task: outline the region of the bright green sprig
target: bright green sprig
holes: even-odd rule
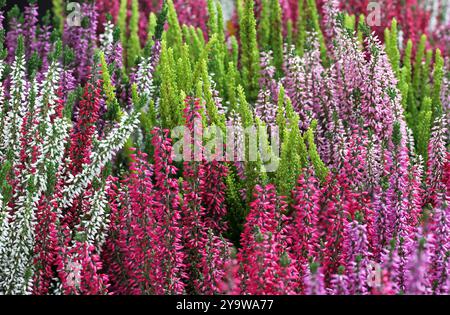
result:
[[[247,92],[250,101],[252,102],[256,100],[259,89],[259,84],[258,82],[260,74],[259,52],[256,33],[256,20],[254,14],[254,1],[247,0],[244,4],[243,15],[240,19],[240,29],[241,51],[242,81]]]

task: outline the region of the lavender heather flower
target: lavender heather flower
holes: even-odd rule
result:
[[[273,99],[272,94],[269,90],[265,90],[261,89],[258,94],[258,97],[255,106],[255,113],[265,124],[269,126],[274,124],[276,116],[277,110],[277,106]]]
[[[74,75],[78,83],[84,83],[89,72],[88,69],[92,62],[97,40],[96,38],[97,20],[97,13],[94,5],[85,3],[83,3],[81,9],[82,14],[81,21],[81,27],[74,26],[70,26],[66,20],[64,27],[63,42],[73,49],[75,56],[75,68]]]
[[[446,187],[444,181],[443,183],[444,167],[447,157],[449,138],[447,120],[445,116],[437,119],[433,128],[428,148],[427,179],[426,177],[427,188],[427,198],[426,202],[430,202],[434,206],[436,203],[437,195],[445,192]]]
[[[138,92],[149,101],[153,98],[155,89],[154,82],[154,75],[157,66],[159,62],[161,51],[161,41],[157,40],[151,49],[151,56],[145,58],[138,64],[136,74],[134,80],[137,84]]]
[[[426,239],[419,231],[418,238],[418,243],[415,249],[411,255],[412,256],[406,274],[405,293],[410,294],[432,294],[431,286],[428,268],[431,262],[430,251],[432,244],[431,238],[429,235]]]

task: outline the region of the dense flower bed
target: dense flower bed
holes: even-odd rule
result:
[[[450,294],[450,199],[449,100],[448,22],[440,16],[430,29],[431,10],[415,1],[381,1],[382,25],[367,25],[363,14],[368,14],[366,1],[308,0],[237,0],[233,19],[225,22],[219,1],[161,1],[127,0],[86,2],[67,12],[63,1],[54,0],[53,11],[40,18],[37,5],[32,2],[22,11],[17,7],[0,14],[0,294],[444,294]]]

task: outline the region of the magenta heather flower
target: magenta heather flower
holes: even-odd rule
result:
[[[325,278],[325,283],[329,286],[330,276],[338,272],[338,268],[347,264],[345,257],[344,229],[345,220],[349,215],[344,201],[346,190],[345,188],[341,186],[340,181],[334,175],[330,175],[327,180],[322,189],[320,202],[321,208],[319,212],[319,228],[320,234],[324,241],[324,247],[322,251],[323,258],[322,265]]]
[[[127,196],[123,193],[115,183],[119,182],[118,178],[112,177],[112,176],[107,179],[109,184],[107,190],[108,202],[110,209],[110,226],[108,235],[102,251],[102,260],[104,264],[105,272],[108,276],[110,281],[110,290],[116,294],[124,294],[128,293],[127,276],[129,272],[126,267],[123,261],[127,254],[128,232],[130,215],[127,208],[121,204],[128,201]]]
[[[282,200],[277,200],[276,191],[274,185],[269,185],[266,187],[255,186],[255,199],[251,204],[251,209],[246,222],[241,238],[241,243],[242,247],[239,251],[238,256],[238,260],[241,264],[241,269],[242,279],[241,288],[250,294],[294,294],[296,290],[296,283],[297,271],[295,267],[292,263],[287,252],[287,240],[286,219],[282,213],[286,205]]]
[[[180,207],[179,186],[177,180],[170,177],[176,174],[177,170],[172,164],[172,147],[170,138],[167,137],[168,131],[161,131],[157,128],[152,132],[153,136],[152,143],[155,149],[154,155],[155,159],[154,167],[155,179],[155,188],[160,191],[155,196],[157,221],[155,236],[158,237],[158,242],[155,238],[155,247],[156,255],[154,264],[155,270],[160,270],[161,273],[154,276],[155,286],[155,293],[162,294],[180,294],[184,292],[185,286],[183,282],[185,276],[184,263],[185,255],[182,250],[181,205]]]
[[[165,256],[164,246],[171,248],[165,242],[171,235],[166,235],[167,239],[163,237],[157,223],[166,224],[168,222],[160,218],[161,208],[155,199],[154,186],[152,182],[153,172],[152,166],[148,163],[146,153],[131,154],[130,174],[122,181],[120,186],[111,185],[111,188],[107,190],[111,204],[111,226],[109,238],[105,243],[103,255],[106,263],[105,268],[108,274],[112,274],[111,285],[113,292],[120,294],[140,294],[163,293],[162,288],[169,290],[175,288],[179,289],[176,282],[170,287],[164,288],[164,281],[172,278],[163,276],[166,264],[169,268],[169,272],[173,272],[172,266],[169,259],[162,261]],[[178,252],[172,248],[172,255]]]
[[[399,121],[403,119],[402,115],[403,113],[401,103],[400,93],[396,87],[397,81],[388,60],[387,56],[377,38],[370,38],[366,39],[371,51],[370,58],[365,68],[366,73],[363,74],[363,83],[361,87],[361,95],[355,97],[360,98],[361,103],[360,112],[366,127],[373,131],[380,141],[389,140],[393,132],[392,128],[395,120]]]
[[[225,263],[224,268],[225,274],[219,286],[223,294],[232,295],[237,295],[242,293],[240,287],[241,283],[241,279],[239,273],[239,265],[237,259],[230,259]]]
[[[348,285],[348,277],[344,274],[335,274],[331,276],[330,284],[330,288],[329,290],[330,294],[335,295],[347,295],[349,294]]]

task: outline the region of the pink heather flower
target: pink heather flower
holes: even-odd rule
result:
[[[360,114],[366,127],[373,131],[380,141],[391,139],[393,125],[396,120],[401,121],[403,112],[400,100],[400,93],[396,87],[397,81],[387,56],[377,38],[370,38],[366,40],[371,52],[363,77],[364,81],[361,87],[361,109]]]
[[[25,7],[24,14],[24,18],[23,33],[24,39],[25,53],[26,59],[29,59],[34,51],[36,51],[38,43],[36,41],[36,34],[38,22],[38,8],[36,4],[30,4]]]
[[[393,207],[394,221],[390,223],[393,224],[393,235],[396,240],[396,250],[398,253],[398,260],[394,266],[395,274],[394,278],[401,290],[405,290],[405,273],[409,258],[411,254],[413,244],[415,237],[415,227],[411,225],[411,221],[409,218],[409,208],[414,200],[409,200],[410,195],[408,191],[412,188],[408,186],[408,159],[406,150],[401,150],[401,151],[393,154],[398,154],[398,156],[394,156],[392,175],[390,181],[390,185],[391,185],[389,194],[392,199],[391,207]]]
[[[74,67],[75,70],[74,75],[78,83],[84,83],[87,79],[93,59],[94,51],[97,46],[96,29],[97,31],[97,12],[93,4],[83,3],[81,7],[82,16],[81,17],[81,27],[72,27],[67,24],[66,18],[65,21],[63,36],[63,43],[72,48],[75,54]]]
[[[394,231],[395,213],[392,204],[392,190],[389,185],[389,181],[392,164],[392,155],[388,152],[384,152],[383,157],[383,171],[380,175],[380,185],[375,186],[373,194],[373,204],[376,218],[375,221],[375,225],[378,242],[376,248],[373,249],[374,258],[380,257],[382,250],[392,239]]]
[[[51,204],[43,197],[41,197],[36,215],[37,221],[35,229],[35,234],[36,236],[34,249],[35,255],[33,263],[36,267],[33,282],[33,294],[41,295],[45,295],[49,293],[50,287],[56,276],[54,270],[56,263],[57,252],[59,251],[59,244],[57,226],[57,214]]]
[[[425,238],[421,235],[420,231],[418,237],[418,243],[415,249],[412,253],[408,271],[406,273],[406,277],[405,294],[418,294],[422,295],[427,294],[431,294],[432,291],[428,269],[428,267],[431,263],[430,255],[430,251],[432,244],[430,237]]]
[[[334,108],[332,115],[330,112],[331,119],[320,124],[316,133],[320,135],[316,137],[318,143],[320,155],[322,159],[331,169],[338,170],[342,167],[347,153],[347,141],[348,137],[344,128],[342,120],[337,117],[337,112]]]
[[[335,43],[331,52],[334,58],[334,62],[331,71],[335,82],[333,86],[338,117],[344,121],[352,125],[356,125],[360,116],[360,102],[364,79],[367,75],[366,61],[363,53],[361,52],[357,42],[353,36],[350,36],[339,26],[335,28],[336,36],[333,40]]]
[[[242,293],[240,288],[241,280],[239,273],[239,267],[237,259],[230,259],[225,263],[224,268],[225,274],[219,286],[220,289],[223,294],[232,295],[238,295]]]
[[[304,131],[308,128],[311,121],[315,118],[321,107],[321,101],[319,96],[323,94],[324,90],[322,75],[324,71],[323,67],[321,63],[319,45],[316,37],[312,34],[310,35],[311,47],[305,53],[303,57],[293,55],[286,58],[286,76],[283,82],[286,88],[286,93],[292,101],[292,105],[300,116],[300,126]]]
[[[243,162],[245,152],[244,135],[244,129],[242,123],[241,117],[234,110],[228,115],[227,126],[227,132],[230,134],[227,134],[227,157],[226,155],[228,161],[234,161],[234,167],[236,168],[237,174],[241,180],[245,180],[245,166]],[[229,155],[228,152],[232,152]]]
[[[433,286],[433,292],[436,294],[448,294],[450,289],[448,285],[450,271],[449,267],[450,255],[450,206],[450,194],[446,193],[447,194],[441,194],[437,196],[437,205],[433,210],[431,222],[431,232],[433,236],[431,254],[432,263],[430,265],[431,278]],[[447,162],[447,167],[448,169],[449,162]]]
[[[279,92],[278,84],[274,77],[276,69],[273,65],[273,60],[272,51],[266,52],[261,52],[260,61],[260,74],[259,85],[262,90],[268,89],[271,93],[275,103],[278,101],[278,90]]]
[[[320,192],[318,182],[313,173],[305,169],[299,177],[297,185],[292,192],[293,204],[292,203],[294,221],[292,230],[292,252],[293,262],[299,272],[300,282],[299,291],[304,294],[304,283],[308,268],[310,259],[317,261],[319,257],[320,248],[319,247],[319,235],[317,230],[319,206]]]
[[[348,292],[351,294],[367,294],[367,272],[369,264],[369,243],[367,237],[367,229],[366,224],[363,224],[355,220],[356,221],[347,221],[345,225],[345,232],[344,230],[345,240],[346,258],[348,262],[347,269],[345,273],[347,276]]]
[[[416,0],[406,0],[402,1],[396,0],[382,0],[377,2],[382,9],[380,12],[380,25],[374,25],[372,28],[379,38],[383,38],[383,33],[386,27],[389,27],[393,18],[397,19],[399,27],[403,34],[403,46],[404,48],[407,40],[411,39],[415,42],[419,42],[421,34],[427,34],[429,38],[433,36],[433,30],[429,27],[430,23],[431,12],[424,2]],[[356,15],[363,14],[366,16],[369,14],[372,7],[369,6],[370,0],[349,0],[347,1],[340,1],[341,7],[343,10]],[[437,12],[444,12],[441,7]]]
[[[356,214],[361,215],[364,221],[368,240],[372,251],[376,246],[378,237],[376,229],[376,216],[369,192],[371,187],[367,185],[368,183],[367,162],[369,145],[366,131],[359,126],[355,126],[351,135],[347,141],[349,142],[347,147],[345,159],[342,166],[340,178],[341,184],[346,189],[346,193],[344,199],[346,211],[353,220]]]
[[[348,285],[348,277],[344,274],[335,274],[331,276],[330,284],[331,286],[329,290],[328,290],[330,294],[335,295],[347,295],[349,294]]]
[[[241,238],[241,243],[242,247],[239,251],[237,257],[242,267],[241,272],[242,276],[241,289],[250,294],[295,294],[295,284],[294,280],[297,276],[297,272],[286,252],[287,231],[284,226],[286,219],[282,213],[286,205],[282,200],[277,200],[276,191],[274,185],[269,185],[263,188],[258,185],[255,188],[255,199],[251,204],[251,209],[246,222]]]
[[[221,162],[214,159],[213,161],[204,163],[204,177],[200,186],[202,198],[202,202],[205,207],[205,212],[206,216],[205,221],[206,226],[220,233],[225,232],[227,228],[227,225],[225,221],[225,217],[227,214],[227,210],[225,204],[225,196],[226,186],[224,181],[227,175],[227,166]]]
[[[323,258],[322,265],[326,283],[328,286],[331,274],[336,274],[340,266],[346,266],[347,262],[344,255],[346,251],[344,248],[344,220],[346,220],[349,215],[344,202],[345,194],[348,193],[345,188],[340,185],[340,181],[331,174],[322,188],[320,204],[321,204],[321,209],[319,213],[319,229],[321,237],[324,239]]]

